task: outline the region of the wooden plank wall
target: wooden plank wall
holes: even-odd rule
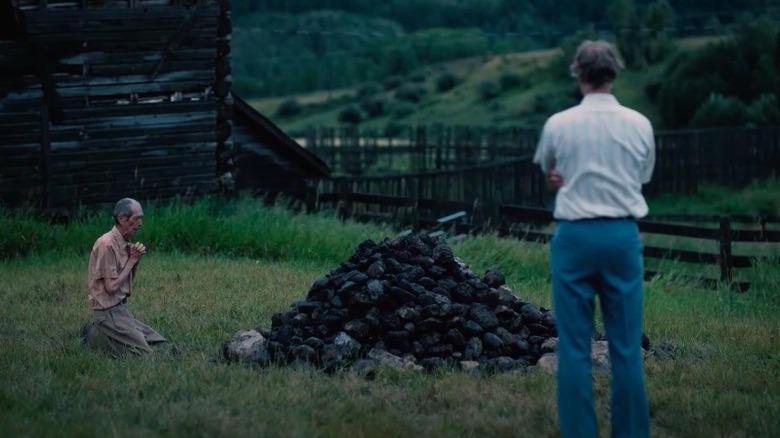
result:
[[[127,196],[149,199],[214,189],[216,172],[217,106],[212,90],[217,75],[229,75],[229,59],[227,68],[216,63],[218,26],[223,9],[216,0],[203,0],[196,4],[133,1],[117,3],[121,9],[102,3],[100,9],[87,2],[22,2],[27,29],[25,40],[0,41],[0,202],[11,207],[22,206],[52,208],[111,201]]]

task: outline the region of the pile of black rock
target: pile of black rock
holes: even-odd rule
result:
[[[288,310],[273,315],[270,333],[259,328],[263,342],[255,344],[249,361],[259,364],[309,365],[326,370],[336,370],[353,366],[358,362],[376,359],[378,354],[429,370],[446,367],[502,371],[524,368],[535,364],[543,353],[542,345],[548,338],[557,336],[553,312],[521,300],[506,286],[503,273],[488,270],[481,279],[456,257],[442,238],[419,234],[386,239],[379,243],[369,240],[360,244],[351,258],[313,284],[304,300],[294,303]],[[229,360],[238,360],[225,343],[222,354]]]

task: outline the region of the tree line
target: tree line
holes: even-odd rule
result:
[[[611,0],[607,2],[584,0],[392,0],[381,2],[349,0],[237,0],[234,4],[234,64],[237,90],[247,97],[291,94],[300,92],[342,88],[411,74],[422,67],[453,59],[560,46],[563,54],[551,67],[561,81],[571,80],[565,76],[566,67],[578,43],[586,38],[608,38],[617,44],[628,68],[640,69],[662,62],[666,63],[663,74],[640,85],[660,112],[664,128],[780,123],[780,37],[777,22],[780,0],[741,0],[740,11],[755,9],[769,13],[761,16],[744,12],[737,15],[732,1],[709,1],[706,7],[694,0]],[[684,54],[676,54],[674,39],[682,22],[686,27],[695,20],[723,36],[718,42]],[[559,99],[569,105],[574,99]]]
[[[475,27],[493,32],[523,32],[538,26],[548,26],[564,34],[569,34],[591,23],[607,26],[607,2],[600,0],[236,0],[233,5],[236,15],[260,13],[281,13],[298,15],[319,10],[336,10],[368,16],[379,17],[399,23],[407,32],[434,27]],[[697,21],[704,22],[712,16],[722,19],[735,16],[743,12],[760,12],[779,5],[777,0],[709,0],[705,2],[698,0],[668,0],[669,5],[684,19],[684,25],[690,25]],[[653,4],[656,0],[636,0],[636,5],[641,9]]]

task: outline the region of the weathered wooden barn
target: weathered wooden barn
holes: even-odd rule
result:
[[[252,113],[244,101],[231,95],[231,0],[0,0],[0,203],[6,207],[69,208],[80,205],[115,201],[122,196],[151,199],[243,188],[249,180],[253,191],[280,191],[287,188],[311,187],[329,172],[326,165],[309,154],[261,115]],[[234,132],[240,140],[241,148],[234,148]]]
[[[299,198],[304,198],[315,194],[317,181],[330,176],[330,169],[322,159],[312,152],[302,147],[286,134],[267,118],[253,108],[239,96],[234,96],[233,115],[234,124],[232,137],[233,147],[235,185],[240,189],[256,194],[282,194]]]

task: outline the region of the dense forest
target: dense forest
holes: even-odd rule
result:
[[[777,20],[780,15],[780,0],[712,0],[705,2],[695,0],[399,0],[376,1],[358,0],[238,0],[234,1],[234,69],[236,90],[246,97],[283,96],[318,90],[337,90],[411,75],[422,68],[449,61],[549,48],[563,48],[566,56],[584,36],[610,39],[618,45],[628,68],[640,68],[665,62],[662,78],[645,85],[647,97],[658,107],[665,127],[708,126],[727,120],[732,124],[773,122],[780,95]],[[728,40],[688,55],[675,55],[674,38],[703,35],[726,36]]]
[[[364,0],[238,0],[233,3],[236,15],[278,13],[298,15],[321,10],[336,10],[374,17],[379,17],[396,22],[409,32],[434,27],[474,27],[493,32],[544,32],[547,26],[550,33],[568,34],[591,23],[598,27],[608,27],[607,7],[608,1],[600,0],[382,0],[378,1]],[[730,20],[739,13],[764,11],[779,4],[776,0],[668,0],[669,4],[678,14],[680,28],[702,26],[713,17],[722,20]],[[651,4],[656,0],[635,0],[636,5],[641,9]]]

